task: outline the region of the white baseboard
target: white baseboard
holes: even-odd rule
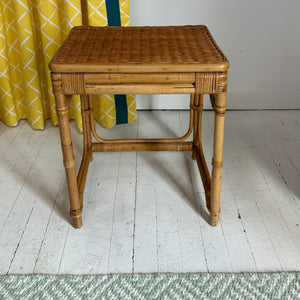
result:
[[[260,109],[300,109],[300,90],[298,91],[264,91],[242,92],[229,92],[227,95],[227,109],[241,109],[245,110]],[[137,109],[143,110],[160,109],[189,109],[189,95],[137,95]],[[205,96],[204,104],[204,108],[207,109],[211,108],[208,96]]]

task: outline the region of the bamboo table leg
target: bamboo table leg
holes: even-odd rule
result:
[[[212,173],[211,192],[210,215],[210,224],[214,226],[218,225],[218,219],[220,211],[220,201],[221,187],[223,156],[223,150],[224,128],[225,115],[226,103],[226,93],[219,93],[215,95],[215,100],[213,104],[214,109],[215,113],[214,134],[213,156],[212,163]]]
[[[81,109],[83,129],[83,153],[80,168],[77,177],[77,182],[79,194],[80,204],[81,210],[83,207],[83,198],[86,181],[88,169],[90,161],[92,161],[93,157],[92,147],[91,126],[91,121],[92,111],[89,102],[90,102],[88,96],[82,94],[81,99]]]
[[[73,220],[75,229],[82,226],[81,210],[78,189],[76,177],[75,165],[75,161],[73,152],[73,148],[71,140],[71,136],[69,122],[69,110],[67,105],[66,96],[61,93],[55,93],[56,108],[59,122],[59,126],[61,139],[61,143],[63,155],[63,158],[66,174],[68,186],[70,198],[70,203],[71,207],[70,214]]]
[[[206,203],[208,210],[210,210],[211,194],[211,178],[206,162],[203,150],[202,143],[202,123],[203,101],[203,94],[195,94],[192,102],[191,103],[191,108],[195,114],[193,130],[194,130],[193,135],[193,141],[192,158],[196,160],[198,166],[205,191]]]
[[[201,141],[201,131],[202,121],[203,101],[203,94],[194,94],[192,95],[191,96],[191,108],[190,108],[194,114],[193,134],[193,142],[194,146],[192,152],[192,157],[195,161],[196,159],[196,154],[195,152],[197,147]]]

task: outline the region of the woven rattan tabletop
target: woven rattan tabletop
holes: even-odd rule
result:
[[[145,72],[225,72],[229,67],[229,63],[225,56],[217,45],[206,27],[202,25],[197,25],[193,26],[122,27],[100,27],[84,26],[74,27],[63,45],[52,60],[50,64],[50,68],[52,72],[122,72],[128,73]]]

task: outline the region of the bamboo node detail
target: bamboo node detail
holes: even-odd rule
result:
[[[219,106],[215,104],[214,103],[213,109],[214,107],[214,112],[217,114],[223,116],[221,115],[225,115],[226,109],[226,107],[224,106]]]
[[[56,111],[58,116],[60,117],[64,117],[69,114],[68,108],[67,106],[61,107],[57,107],[56,105]]]
[[[217,162],[219,161],[215,161],[213,158],[212,160],[212,166],[216,168],[222,168],[223,164],[223,161]]]
[[[71,168],[75,167],[75,160],[71,160],[69,161],[64,161],[64,164],[65,168]]]
[[[81,209],[73,210],[71,208],[70,213],[70,214],[73,219],[76,218],[80,218],[81,216],[82,210]]]
[[[196,106],[195,104],[191,103],[190,104],[190,108],[195,111],[202,111],[203,109],[203,105]]]
[[[91,115],[93,112],[93,110],[91,109],[88,109],[80,111],[83,112],[81,113],[87,116]]]

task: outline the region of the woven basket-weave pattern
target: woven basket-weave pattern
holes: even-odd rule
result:
[[[75,27],[57,56],[51,61],[55,64],[92,64],[106,65],[113,64],[171,64],[219,64],[227,60],[212,38],[206,26],[199,25],[193,26],[170,26],[148,27],[133,27],[129,28],[121,27]]]

